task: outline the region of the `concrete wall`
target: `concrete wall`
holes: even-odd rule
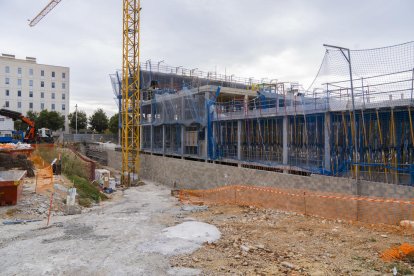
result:
[[[122,170],[122,154],[120,151],[108,150],[108,163],[107,161],[108,166],[113,168],[117,170]]]
[[[414,188],[409,186],[363,181],[358,184],[352,179],[336,177],[330,177],[319,175],[303,176],[251,169],[230,166],[210,163],[193,161],[152,155],[141,155],[141,178],[161,183],[171,187],[176,183],[178,188],[193,189],[208,189],[228,185],[240,185],[267,186],[279,188],[290,188],[333,193],[379,197],[402,198],[414,198]],[[117,169],[121,169],[121,152],[108,151],[108,165]]]
[[[208,189],[218,187],[225,185],[238,185],[267,186],[283,188],[305,189],[315,191],[353,194],[357,191],[354,182],[348,179],[321,176],[317,175],[311,177],[257,170],[223,165],[164,157],[147,155],[142,155],[141,170],[141,174],[142,178],[162,183],[171,186],[175,181],[179,188],[194,189]]]

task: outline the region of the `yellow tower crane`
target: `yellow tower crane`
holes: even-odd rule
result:
[[[122,185],[129,186],[138,180],[138,176],[140,167],[140,156],[139,154],[140,148],[140,76],[140,10],[141,12],[140,0],[123,0],[123,55],[122,70],[123,74],[122,79],[122,137],[121,141],[122,153]],[[40,21],[57,5],[62,1],[60,0],[51,0],[47,6],[32,20],[28,23],[32,28]]]

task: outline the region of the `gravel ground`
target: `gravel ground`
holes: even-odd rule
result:
[[[182,266],[171,268],[169,258],[175,254],[191,252],[199,248],[204,240],[192,241],[191,237],[186,239],[178,235],[174,235],[174,228],[165,228],[182,223],[192,210],[182,210],[180,205],[167,188],[150,183],[146,185],[126,190],[120,199],[93,208],[79,215],[69,216],[53,216],[51,226],[45,227],[45,220],[21,225],[0,225],[0,275],[168,275],[191,275],[200,274],[199,270]],[[208,225],[210,229],[206,233],[203,229],[204,224],[199,223],[192,226],[198,231],[203,232],[210,238],[209,231],[218,232],[214,226]],[[164,243],[170,246],[169,251],[165,254],[156,250],[143,250],[152,247],[157,243],[162,250]],[[191,250],[180,247],[185,241]],[[190,236],[199,237],[196,233],[189,233]]]
[[[388,263],[382,261],[380,255],[384,250],[404,242],[414,244],[414,237],[413,232],[399,227],[352,224],[345,222],[328,220],[272,210],[262,210],[248,207],[226,206],[216,206],[192,215],[197,220],[216,225],[222,234],[221,239],[217,242],[208,244],[194,253],[174,257],[171,261],[172,266],[186,266],[202,270],[204,275],[311,275],[315,276],[328,275],[392,275],[391,270],[396,267],[399,275],[412,275],[414,271],[413,263],[409,261],[400,261]]]

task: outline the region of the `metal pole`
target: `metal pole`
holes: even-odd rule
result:
[[[352,106],[354,115],[353,118],[355,131],[354,129],[354,137],[355,157],[355,162],[357,163],[359,162],[358,153],[358,149],[357,130],[356,120],[355,105],[354,91],[353,82],[352,68],[351,61],[351,57],[350,50],[348,49],[346,49],[348,54],[348,59],[347,59],[349,66],[350,82],[351,88]],[[358,182],[359,178],[359,166],[357,165],[355,167],[356,179]]]
[[[356,121],[355,104],[354,93],[353,80],[352,71],[351,58],[350,49],[342,47],[324,44],[323,46],[340,50],[345,59],[348,63],[349,67],[350,82],[351,90],[352,106],[352,110],[354,115],[353,117],[353,121],[355,129],[354,134],[354,145],[355,151],[354,149],[355,155],[355,163],[358,163],[358,145],[357,136]],[[359,178],[358,173],[358,165],[355,166],[356,172],[356,180],[358,181]],[[347,54],[345,54],[344,50],[345,52],[346,50]]]
[[[75,128],[76,134],[78,134],[78,130],[77,123],[78,122],[77,117],[77,109],[78,105],[76,103],[75,108]]]
[[[412,73],[411,88],[411,105],[413,101],[414,85],[414,68],[412,69]]]

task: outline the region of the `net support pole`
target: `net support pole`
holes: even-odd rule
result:
[[[358,144],[356,127],[356,123],[355,102],[354,91],[353,80],[352,65],[351,60],[351,56],[350,49],[342,47],[324,44],[325,47],[332,48],[339,50],[341,52],[348,64],[350,81],[351,96],[352,102],[353,119],[353,123],[355,128],[354,135],[354,153],[355,157],[353,158],[355,163],[355,177],[357,182],[359,181],[358,166]]]
[[[414,67],[412,70],[411,88],[411,104],[413,104],[413,100],[414,88]]]

